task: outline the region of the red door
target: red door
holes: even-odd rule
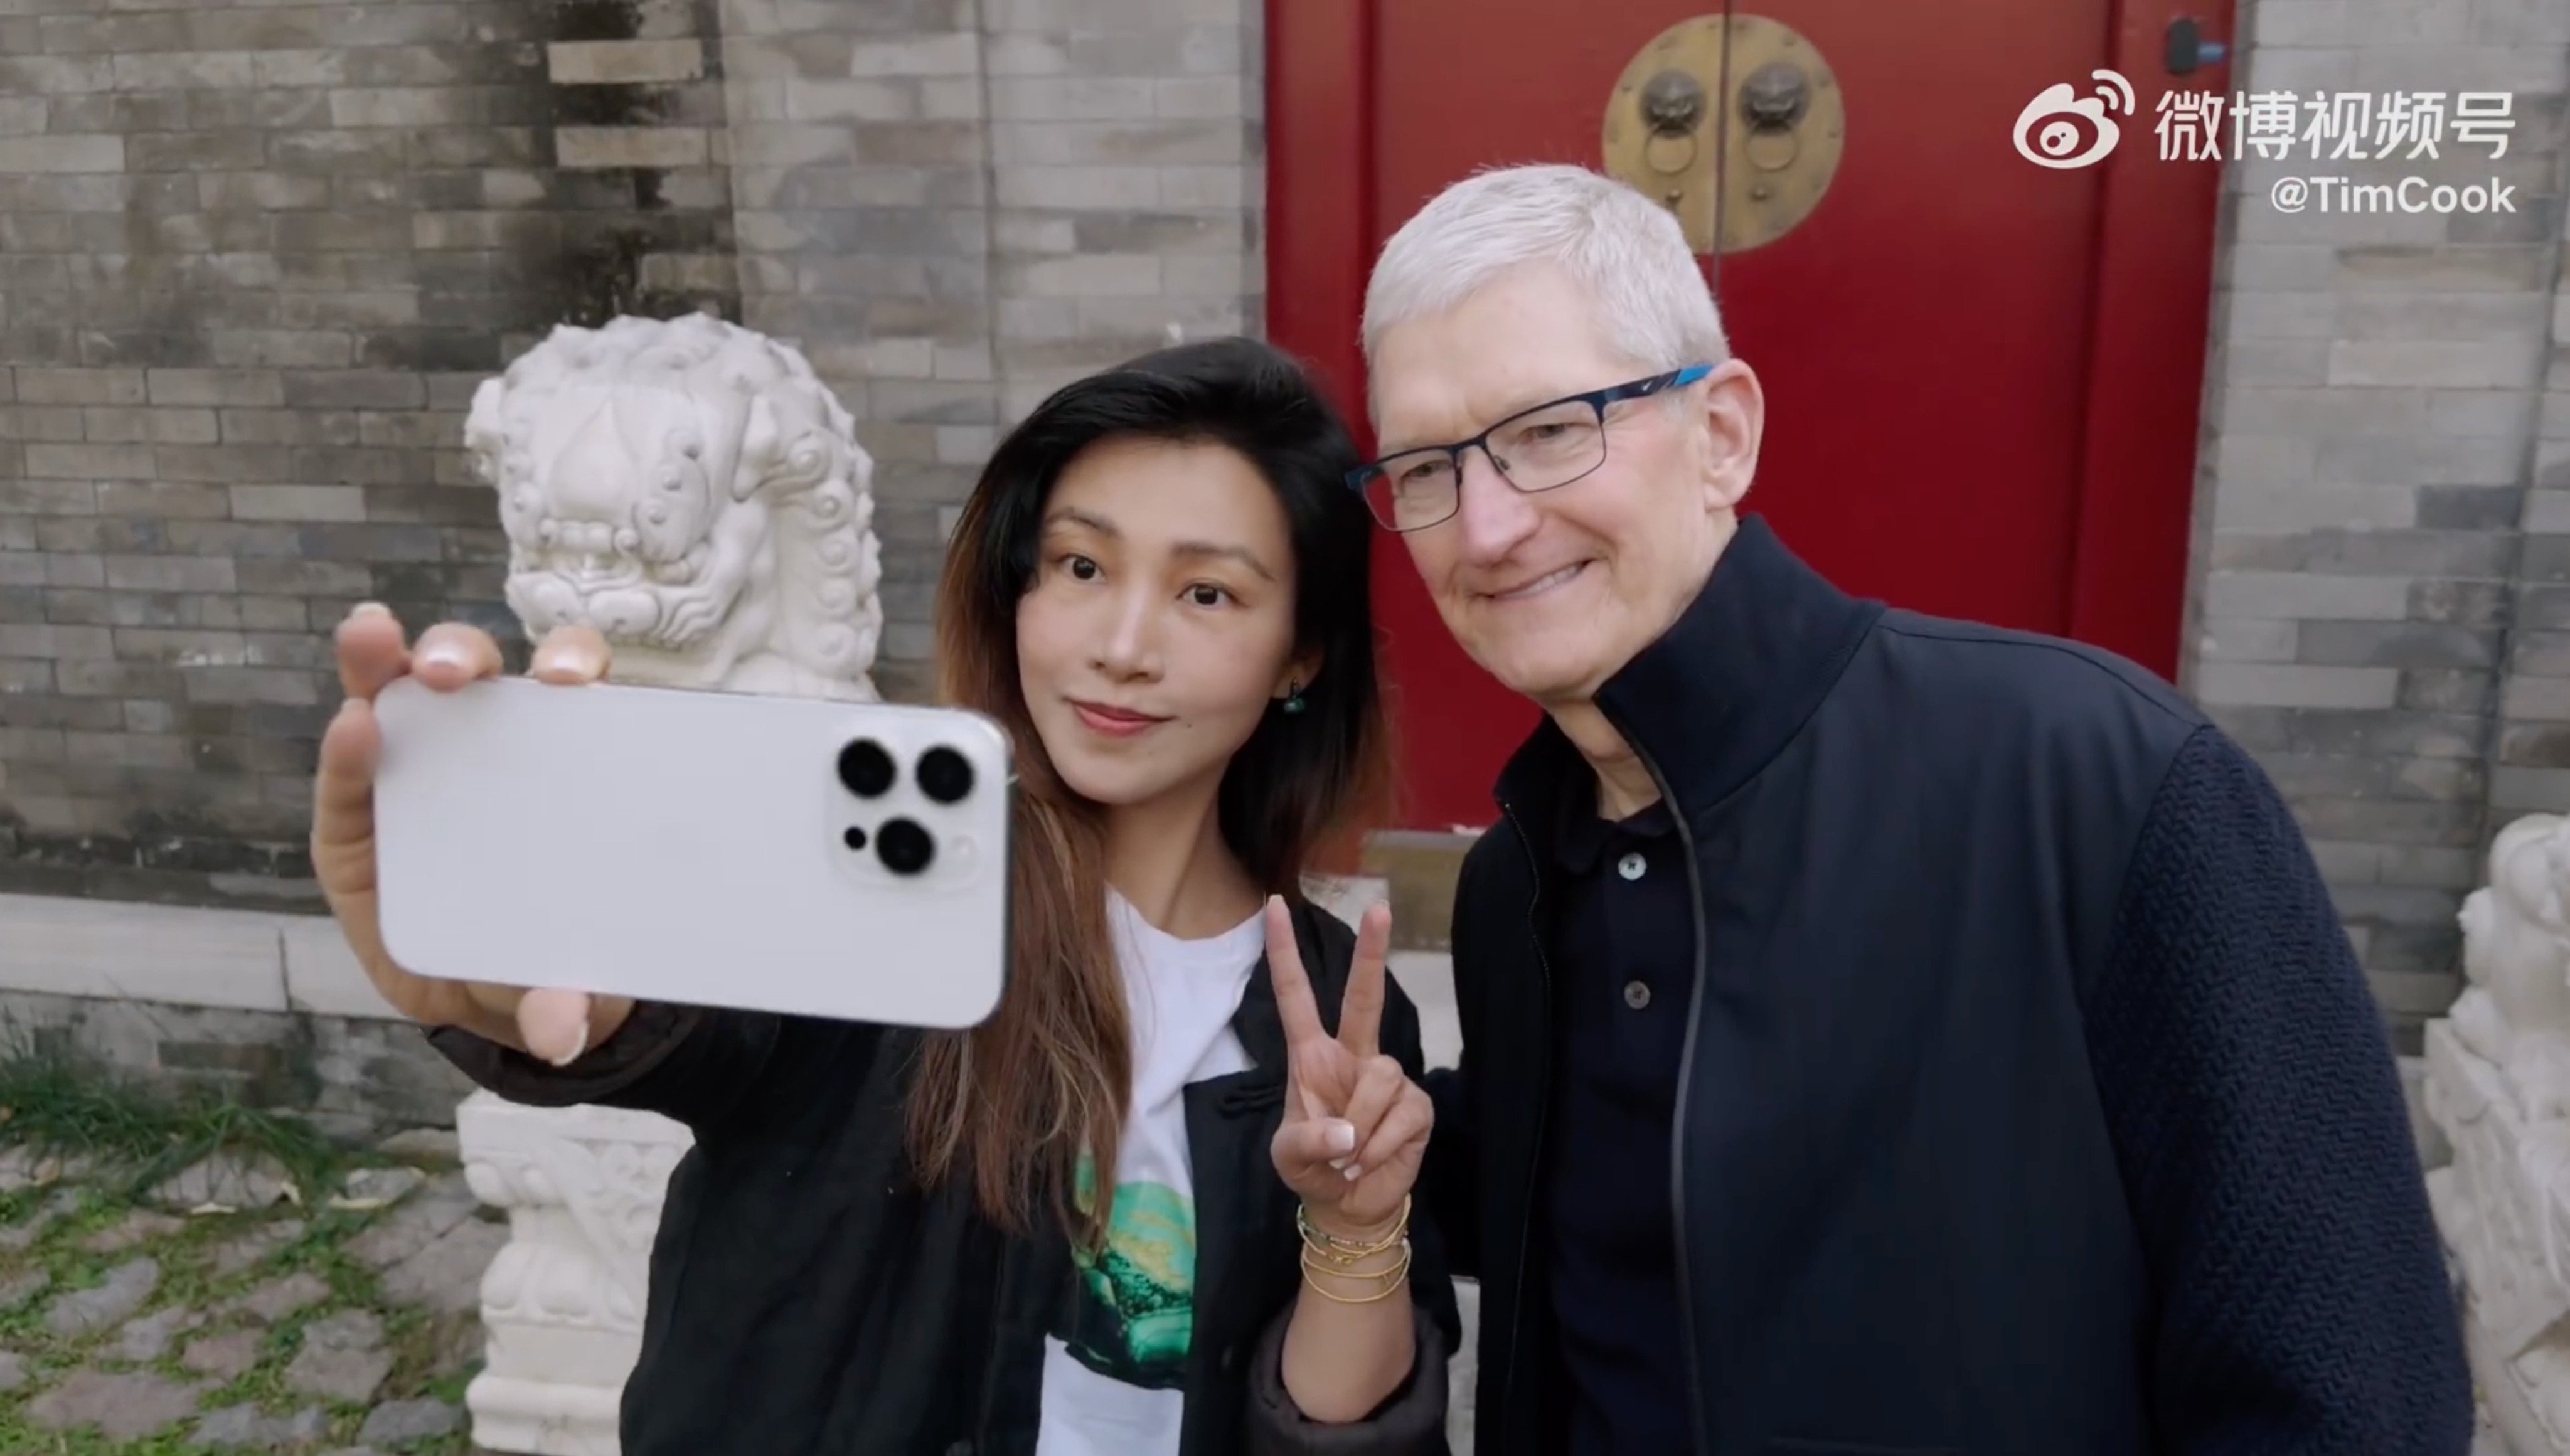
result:
[[[1977,0],[1888,7],[1877,0],[1764,0],[1754,11],[1799,33],[1830,67],[1846,109],[1845,147],[1825,197],[1796,228],[1766,245],[1708,260],[1735,350],[1761,374],[1770,411],[1759,474],[1749,501],[1799,553],[1846,588],[1907,607],[2096,640],[2167,674],[2175,667],[2219,169],[2210,162],[2161,161],[2150,128],[2160,92],[2223,87],[2218,67],[2171,78],[2162,61],[2167,0]],[[1627,62],[1667,26],[1717,8],[1700,0],[1271,0],[1270,309],[1274,337],[1334,372],[1352,409],[1360,406],[1354,332],[1365,266],[1388,234],[1443,185],[1486,166],[1535,160],[1600,166],[1600,119]],[[1488,823],[1491,781],[1535,714],[1465,658],[1444,631],[1399,543],[1385,539],[1374,577],[1405,750],[1405,826],[1435,830]],[[2018,115],[2038,91],[2118,67],[2139,93],[2115,154],[2085,171],[2035,167],[2011,143]],[[2206,34],[2227,36],[2227,15],[2207,18]]]

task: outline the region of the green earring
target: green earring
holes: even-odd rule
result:
[[[1301,685],[1297,684],[1291,690],[1288,697],[1281,704],[1281,711],[1287,714],[1298,714],[1304,711],[1306,705]]]

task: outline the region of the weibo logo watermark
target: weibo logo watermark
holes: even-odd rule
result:
[[[2315,161],[2442,159],[2444,146],[2487,147],[2490,161],[2504,159],[2515,123],[2512,92],[2338,92],[2244,91],[2228,96],[2216,92],[2171,90],[2156,97],[2153,126],[2160,161],[2289,160],[2300,153]],[[2100,68],[2089,73],[2094,84],[2086,95],[2067,82],[2042,89],[2021,111],[2013,128],[2014,147],[2027,162],[2056,171],[2095,166],[2115,151],[2123,130],[2116,120],[2140,114],[2135,87],[2119,72]]]
[[[2111,69],[2092,70],[2093,94],[2084,96],[2069,83],[2056,83],[2036,95],[2021,112],[2013,129],[2014,148],[2030,163],[2053,170],[2071,170],[2091,166],[2111,154],[2121,137],[2114,115],[2133,117],[2137,107],[2135,91],[2128,79]]]

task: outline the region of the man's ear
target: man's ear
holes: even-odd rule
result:
[[[1763,387],[1751,367],[1736,357],[1717,367],[1704,382],[1704,481],[1709,509],[1733,510],[1745,496],[1754,478],[1764,425]]]

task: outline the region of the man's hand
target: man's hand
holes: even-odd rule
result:
[[[631,1000],[553,989],[534,990],[416,976],[394,963],[382,942],[378,914],[373,791],[382,740],[372,704],[385,685],[407,673],[437,691],[453,691],[501,671],[501,655],[491,636],[475,627],[453,622],[431,626],[411,649],[396,618],[380,605],[363,603],[336,629],[334,644],[345,700],[321,740],[310,848],[317,878],[344,935],[380,994],[396,1009],[423,1025],[458,1026],[561,1066],[613,1032],[631,1011]],[[567,686],[604,677],[609,650],[602,636],[588,628],[564,627],[550,634],[536,652],[531,676]]]
[[[1335,1037],[1324,1027],[1282,898],[1271,898],[1266,910],[1267,958],[1288,1049],[1288,1087],[1283,1119],[1270,1151],[1281,1179],[1301,1197],[1315,1225],[1341,1238],[1360,1239],[1387,1229],[1400,1215],[1417,1177],[1433,1121],[1432,1102],[1395,1059],[1379,1051],[1378,1036],[1384,1003],[1390,911],[1378,903],[1364,913]]]

